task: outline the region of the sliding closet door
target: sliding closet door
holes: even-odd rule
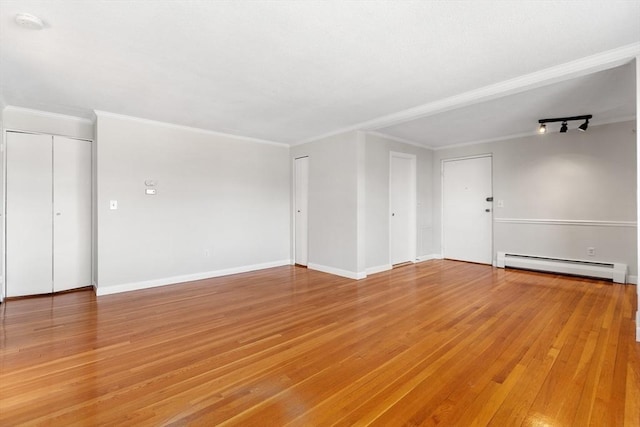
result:
[[[87,286],[91,284],[91,142],[55,136],[53,142],[53,210],[54,214],[53,247],[53,274],[54,292]]]
[[[7,164],[6,219],[6,288],[8,297],[48,293],[52,292],[52,189],[52,136],[7,132],[6,148]]]

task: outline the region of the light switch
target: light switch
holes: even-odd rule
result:
[[[149,179],[150,180],[145,180],[145,185],[148,186],[155,186],[157,182],[155,180]]]
[[[117,200],[110,200],[110,209],[112,210],[116,210],[118,209],[118,205]]]

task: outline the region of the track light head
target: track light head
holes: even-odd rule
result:
[[[542,123],[544,124],[540,124],[538,131],[539,134],[545,134],[546,132],[546,124]]]
[[[587,130],[589,123],[589,119],[586,119],[584,123],[578,127],[578,130],[585,132]]]
[[[560,133],[566,133],[568,129],[567,122],[565,121],[561,123],[563,124],[562,125],[560,129]]]

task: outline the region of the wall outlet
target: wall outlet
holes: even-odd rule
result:
[[[590,256],[595,256],[595,248],[593,247],[588,247],[587,250],[587,255]]]

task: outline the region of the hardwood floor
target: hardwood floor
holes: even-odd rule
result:
[[[358,282],[298,267],[287,267],[97,298],[89,291],[10,301],[1,305],[0,360],[0,425],[38,424],[47,425],[300,425],[581,426],[640,426],[640,345],[633,340],[636,286],[503,269],[451,261],[430,261],[370,276]]]

